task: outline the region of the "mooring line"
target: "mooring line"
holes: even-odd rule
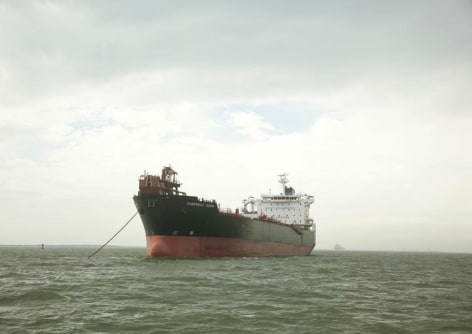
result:
[[[109,240],[98,249],[90,255],[87,257],[90,258],[100,251],[102,249],[111,241],[129,224],[134,218],[138,213],[138,211],[136,211],[132,217],[114,234]]]

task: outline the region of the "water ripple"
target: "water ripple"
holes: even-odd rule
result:
[[[338,253],[317,251],[314,256],[290,258],[260,258],[180,260],[146,258],[144,249],[111,248],[87,261],[91,249],[71,248],[55,248],[42,251],[26,248],[0,249],[0,330],[6,333],[217,333],[258,333],[268,331],[287,333],[339,332],[346,333],[472,333],[472,255],[454,254],[436,254],[353,252]]]

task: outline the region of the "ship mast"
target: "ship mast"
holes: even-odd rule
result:
[[[286,190],[286,185],[289,181],[287,177],[288,175],[287,173],[283,173],[278,175],[280,179],[279,180],[278,182],[281,184],[282,188],[282,194],[285,194]]]

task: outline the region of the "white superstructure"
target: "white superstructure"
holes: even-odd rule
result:
[[[282,187],[282,192],[276,195],[268,194],[262,194],[260,199],[256,199],[253,197],[246,198],[243,202],[242,215],[252,218],[269,218],[288,225],[308,225],[313,226],[313,219],[309,217],[309,209],[311,204],[314,203],[314,197],[304,194],[295,193],[295,190],[291,187],[287,187],[288,180],[287,178],[287,174],[281,174],[279,181]]]

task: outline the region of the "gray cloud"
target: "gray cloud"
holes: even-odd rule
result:
[[[50,92],[55,93],[65,86],[79,82],[98,81],[127,74],[131,72],[165,69],[223,70],[229,69],[300,72],[326,86],[344,84],[370,73],[390,71],[406,76],[415,71],[470,65],[470,56],[472,45],[472,13],[470,3],[458,1],[446,2],[409,2],[381,3],[368,1],[323,3],[307,1],[210,2],[105,2],[38,2],[31,5],[14,2],[2,4],[0,61],[7,93],[2,99],[22,100],[15,92],[26,92],[33,97]]]
[[[157,168],[171,162],[180,171],[187,193],[215,197],[224,205],[237,206],[243,197],[266,191],[281,172],[289,172],[296,189],[316,195],[317,201],[313,213],[319,223],[321,247],[330,248],[339,241],[349,248],[430,249],[440,243],[442,250],[471,250],[464,236],[472,234],[467,226],[471,213],[467,205],[472,166],[469,151],[472,102],[468,86],[472,75],[471,2],[455,1],[376,2],[252,1],[148,1],[13,2],[0,3],[0,175],[3,223],[12,222],[6,242],[31,242],[39,236],[43,242],[64,242],[64,221],[81,228],[72,242],[95,243],[110,233],[106,224],[98,228],[88,214],[98,214],[101,218],[121,220],[133,208],[129,197],[136,190],[135,177],[145,168]],[[19,216],[15,206],[25,193],[35,194],[35,219],[42,228],[38,235],[23,235],[29,220]],[[437,226],[450,217],[451,241],[443,241],[444,229],[428,229],[429,224]],[[139,238],[125,238],[129,244],[141,244],[141,227],[137,227]],[[47,211],[61,201],[61,212],[52,217]],[[202,177],[202,171],[212,170],[212,177]],[[51,231],[58,231],[53,240],[47,240]],[[410,233],[408,241],[401,242],[406,230]]]

